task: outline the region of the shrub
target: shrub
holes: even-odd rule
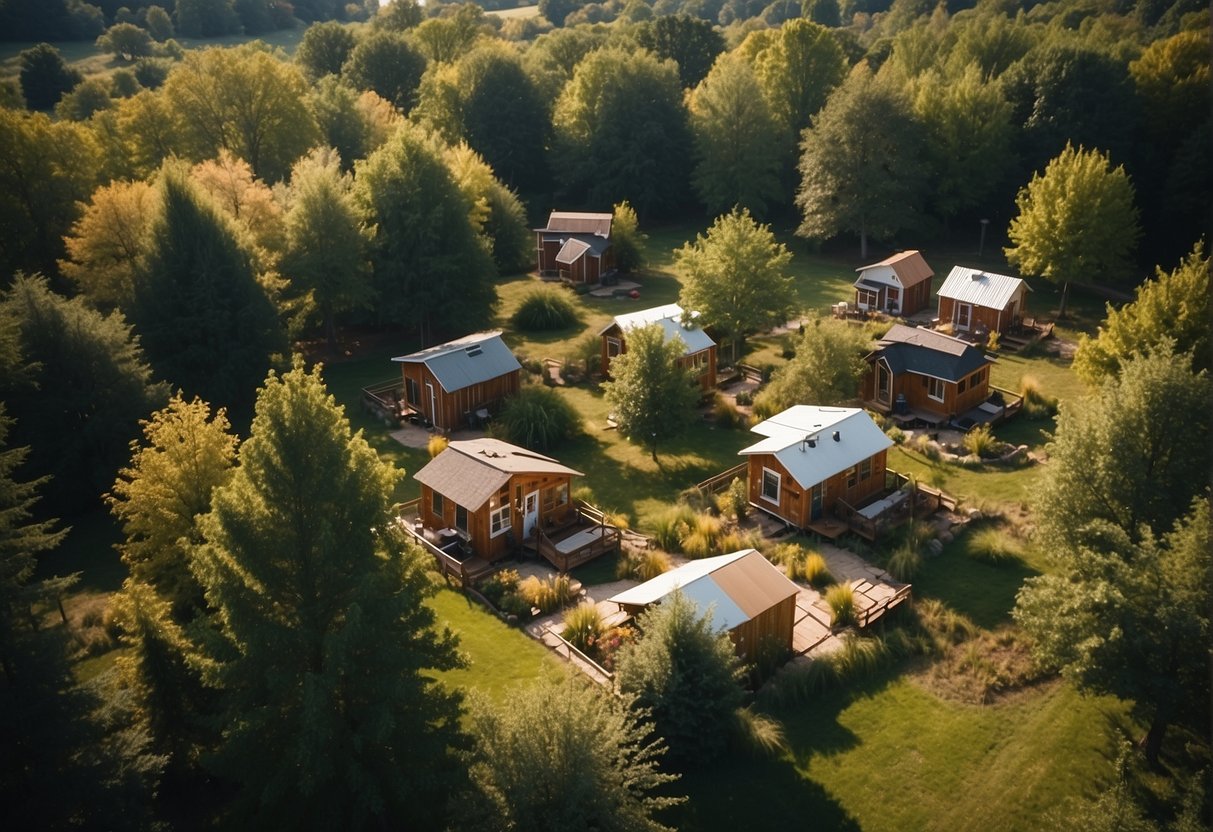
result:
[[[676,552],[681,551],[681,541],[689,532],[695,520],[696,512],[690,506],[680,503],[666,510],[658,515],[654,523],[653,536],[658,546],[662,549],[669,552]]]
[[[716,424],[722,427],[730,429],[736,429],[744,426],[744,419],[734,404],[718,392],[714,393],[713,414]]]
[[[745,390],[737,393],[735,397],[735,403],[740,406],[751,406],[753,403],[753,395],[751,391]]]
[[[529,386],[507,399],[495,425],[495,432],[499,432],[507,441],[536,450],[544,451],[553,449],[582,432],[582,423],[580,413],[558,393],[553,390],[537,386]]]
[[[680,541],[683,553],[689,558],[696,559],[713,556],[721,553],[720,547],[723,528],[723,523],[719,518],[708,515],[701,514],[696,516],[688,532]]]
[[[593,374],[601,369],[601,339],[599,335],[592,333],[588,333],[576,343],[573,349],[574,359],[582,364],[587,375]]]
[[[650,580],[669,570],[672,564],[667,554],[660,550],[625,550],[619,560],[617,570],[617,576],[622,579],[632,579],[642,581]]]
[[[512,615],[524,620],[530,617],[532,608],[532,604],[519,592],[515,591],[504,593],[498,606],[499,610],[508,615]]]
[[[910,542],[906,542],[895,550],[888,562],[887,567],[888,572],[896,579],[903,582],[909,582],[922,566],[922,557],[917,546]]]
[[[595,505],[596,501],[592,488],[586,485],[581,485],[571,491],[571,500],[581,502],[590,505]]]
[[[1000,347],[1000,343],[1001,335],[999,331],[991,331],[988,335],[986,343],[986,348],[992,351],[998,351]]]
[[[540,287],[529,292],[524,298],[521,305],[511,318],[511,322],[516,329],[529,332],[567,329],[579,323],[579,318],[576,309],[562,291],[547,287]]]
[[[605,524],[613,526],[621,530],[626,530],[630,528],[630,517],[625,513],[613,511],[603,511]]]
[[[755,529],[743,532],[739,531],[733,531],[720,538],[718,545],[718,552],[722,554],[751,549],[761,550],[765,543],[761,531]]]
[[[966,450],[980,458],[992,456],[1000,442],[993,436],[989,424],[984,424],[970,430],[963,438],[963,444]]]
[[[478,589],[483,596],[498,609],[502,609],[502,600],[507,593],[515,593],[521,576],[515,569],[503,569],[496,572],[479,585]]]
[[[717,510],[716,502],[713,496],[695,486],[684,489],[678,494],[677,503],[691,508],[694,512],[701,513],[713,512]]]
[[[1039,382],[1035,377],[1025,376],[1020,379],[1019,392],[1023,399],[1021,411],[1025,418],[1037,420],[1050,418],[1057,414],[1058,399],[1047,396],[1042,390]]]
[[[1002,563],[1019,558],[1022,554],[1022,550],[1018,542],[1013,539],[1005,529],[994,526],[989,526],[972,532],[965,548],[966,553],[971,557],[980,561],[993,564]]]
[[[445,435],[439,434],[434,434],[429,439],[427,445],[427,451],[430,458],[434,458],[449,446],[449,440]]]
[[[522,580],[518,585],[518,592],[531,607],[537,608],[544,613],[548,613],[560,608],[568,603],[572,598],[570,579],[565,575],[559,575],[546,579],[540,579],[535,576],[530,576]]]
[[[734,478],[725,493],[727,512],[735,521],[739,523],[746,519],[749,507],[748,500],[748,490],[747,483],[739,478]]]
[[[803,580],[819,590],[833,583],[834,579],[823,556],[815,552],[807,554],[803,562],[802,572]]]
[[[851,584],[835,584],[828,589],[825,594],[825,600],[831,611],[831,626],[842,626],[855,622],[855,609],[854,592]]]
[[[588,655],[594,655],[597,651],[597,644],[604,631],[601,615],[594,603],[587,601],[567,611],[564,616],[564,628],[561,636],[579,650]]]
[[[905,441],[905,432],[898,426],[894,425],[886,430],[886,434],[890,440],[899,445]]]

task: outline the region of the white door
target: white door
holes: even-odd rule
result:
[[[428,413],[431,424],[437,427],[437,420],[436,397],[433,385],[428,380],[425,384],[427,390],[430,412]]]
[[[538,500],[539,492],[535,491],[527,495],[524,502],[523,517],[523,538],[530,538],[538,522]]]
[[[967,303],[957,303],[956,310],[956,326],[958,330],[967,331],[970,327],[972,306]]]

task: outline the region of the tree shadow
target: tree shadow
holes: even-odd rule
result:
[[[926,561],[922,569],[913,581],[915,594],[937,598],[954,610],[967,616],[980,627],[991,629],[1008,621],[1015,604],[1017,594],[1024,581],[1041,573],[1016,556],[996,563],[982,561],[965,554],[965,540],[962,538],[945,546],[941,554]]]

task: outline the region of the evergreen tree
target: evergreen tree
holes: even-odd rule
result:
[[[249,255],[238,244],[236,233],[181,172],[167,167],[161,178],[161,209],[151,228],[152,244],[136,282],[131,314],[150,360],[158,372],[189,395],[234,408],[250,405],[256,386],[286,342],[276,311],[255,277]]]
[[[613,379],[603,384],[604,397],[622,434],[634,443],[649,446],[653,460],[657,461],[658,443],[676,435],[685,428],[698,397],[698,388],[687,369],[679,365],[685,349],[680,337],[665,341],[664,331],[658,324],[630,329],[627,334],[627,351],[612,360],[610,370]]]
[[[256,413],[232,480],[215,491],[212,511],[200,521],[206,541],[195,563],[232,655],[213,675],[227,703],[222,745],[213,763],[217,772],[242,786],[232,822],[290,828],[361,828],[405,819],[418,829],[438,826],[460,774],[451,750],[460,743],[458,697],[433,680],[432,673],[461,665],[452,633],[434,629],[435,615],[423,600],[436,589],[416,548],[406,545],[388,510],[399,471],[380,461],[325,390],[318,371],[306,372],[298,358],[293,369],[280,377],[271,373],[257,399]]]
[[[68,67],[58,50],[48,43],[41,43],[20,53],[20,84],[27,106],[35,110],[50,110],[65,95],[84,79],[78,70]]]

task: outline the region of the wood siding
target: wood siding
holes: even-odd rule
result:
[[[486,408],[494,415],[498,413],[505,398],[518,392],[520,384],[521,370],[515,370],[498,377],[449,393],[443,389],[437,379],[425,364],[418,362],[405,362],[401,364],[406,403],[426,418],[437,428],[445,432],[469,426],[469,416],[479,409]],[[418,401],[414,402],[408,399],[410,378],[416,385]],[[426,387],[427,383],[433,386],[434,399],[432,403]]]
[[[518,545],[523,539],[523,503],[528,495],[537,491],[537,528],[548,528],[564,524],[573,518],[574,510],[571,494],[571,475],[521,473],[511,477],[505,488],[511,507],[511,531],[492,536],[491,531],[491,515],[497,508],[494,502],[497,496],[478,508],[466,507],[468,515],[467,540],[476,556],[490,562],[509,556],[511,541]],[[456,503],[450,499],[443,497],[441,515],[433,511],[433,489],[422,483],[419,516],[424,527],[433,530],[456,527]],[[564,485],[565,503],[545,505],[545,492]]]
[[[812,487],[802,488],[773,453],[749,455],[749,498],[751,503],[761,507],[800,528],[806,528],[811,521],[811,503]],[[847,471],[833,475],[825,481],[821,512],[823,516],[830,514],[839,499],[843,499],[853,508],[884,489],[887,460],[886,449],[869,457],[871,472],[867,478],[860,479],[858,464],[854,485],[847,485]],[[779,502],[775,503],[763,497],[761,492],[764,467],[780,475]]]
[[[681,358],[678,363],[691,371],[702,391],[706,393],[715,387],[717,374],[717,347],[713,345],[707,349]],[[610,378],[609,370],[612,357],[609,353],[609,341],[613,339],[619,341],[619,354],[621,355],[627,351],[627,343],[619,327],[611,326],[601,337],[600,355],[602,372],[605,378]],[[706,366],[696,367],[698,356],[706,354]]]
[[[936,414],[945,419],[961,414],[979,405],[989,397],[989,364],[964,378],[966,390],[962,393],[958,392],[958,382],[943,381],[944,400],[941,402],[929,396],[930,382],[928,377],[917,373],[907,372],[892,375],[890,399],[886,402],[876,399],[876,362],[872,362],[861,383],[861,395],[864,401],[872,403],[885,413],[893,410],[899,394],[904,395],[909,408]],[[977,383],[973,384],[974,377],[978,377]]]
[[[990,332],[1002,332],[1011,328],[1017,319],[1024,315],[1024,301],[1026,293],[1021,291],[1009,301],[1005,310],[973,305],[968,330],[961,330],[958,326],[956,332],[971,332],[982,324]],[[951,298],[939,297],[938,319],[942,323],[952,323],[955,319],[957,301]]]
[[[730,638],[738,655],[743,662],[752,663],[758,658],[758,653],[768,639],[783,646],[787,651],[791,651],[795,618],[796,596],[793,595],[729,631]]]
[[[897,315],[901,317],[912,315],[929,305],[931,292],[931,280],[925,280],[907,289],[903,287],[898,287],[900,299]],[[881,283],[878,293],[878,299],[875,308],[868,304],[868,309],[883,311],[888,308],[888,289],[894,288]],[[871,289],[856,287],[854,301],[855,308],[863,308],[860,303],[860,292],[871,292]]]

